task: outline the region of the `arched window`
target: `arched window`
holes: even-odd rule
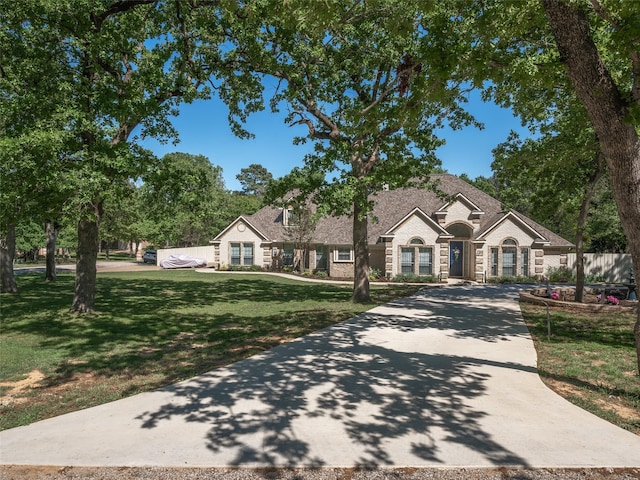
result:
[[[499,246],[490,248],[490,268],[491,276],[515,276],[520,275],[525,277],[530,275],[530,248],[526,246],[519,246],[518,242],[511,238],[507,238],[502,241]]]
[[[505,239],[502,243],[502,276],[517,276],[517,244],[514,240],[510,239]]]
[[[400,248],[401,262],[401,273],[421,275],[429,275],[433,274],[433,248],[424,246],[425,242],[420,237],[414,237],[409,242],[408,246]]]

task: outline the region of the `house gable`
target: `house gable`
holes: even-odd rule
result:
[[[453,200],[444,204],[437,210],[434,213],[439,222],[449,224],[458,220],[470,221],[469,220],[479,219],[485,212],[462,193],[458,193]]]
[[[504,215],[477,236],[477,240],[485,240],[487,244],[495,245],[499,243],[506,238],[511,238],[517,241],[521,245],[527,245],[541,247],[549,244],[549,241],[542,235],[526,223],[511,211]]]
[[[244,216],[240,216],[212,240],[211,243],[220,243],[223,238],[228,241],[239,240],[239,241],[246,240],[258,240],[264,242],[269,242],[269,238],[258,229],[250,222]]]
[[[418,237],[422,238],[429,243],[435,243],[438,239],[451,238],[451,235],[441,226],[422,210],[416,207],[410,213],[406,215],[382,235],[382,238],[392,238],[396,237],[399,243],[403,243],[404,237]],[[428,242],[429,238],[433,242]]]

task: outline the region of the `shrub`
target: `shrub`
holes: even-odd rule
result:
[[[328,278],[328,273],[325,271],[318,271],[314,273],[317,278],[323,278],[321,279]]]
[[[251,271],[255,272],[259,271],[263,271],[263,268],[257,265],[246,266],[238,265],[229,265],[224,267],[227,267],[225,268],[221,267],[220,270],[223,271],[223,270],[228,271]]]
[[[371,268],[370,271],[369,275],[369,279],[370,281],[374,281],[379,279],[382,277],[382,273],[380,269],[375,268]]]
[[[572,270],[566,267],[562,266],[563,267],[549,267],[547,271],[547,277],[550,282],[567,282],[573,279],[573,274]]]
[[[602,275],[586,275],[585,278],[585,282],[586,284],[593,283],[604,283],[606,282],[606,278]]]
[[[535,277],[521,276],[499,276],[497,277],[491,277],[487,279],[487,283],[498,284],[537,284],[539,280]]]
[[[436,276],[432,275],[419,276],[414,274],[398,274],[393,278],[392,282],[405,283],[438,283],[438,279]]]

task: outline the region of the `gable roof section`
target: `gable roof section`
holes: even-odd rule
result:
[[[414,209],[402,218],[394,225],[381,236],[388,236],[392,235],[398,228],[410,218],[415,215],[422,218],[422,220],[441,236],[444,237],[452,237],[440,224],[435,221],[418,207],[415,207]]]
[[[517,215],[513,211],[509,211],[496,221],[487,228],[479,232],[476,236],[477,239],[481,239],[485,237],[492,231],[500,225],[509,219],[513,220],[522,227],[530,234],[540,242],[537,243],[541,243],[547,245],[551,242],[546,238],[532,227],[525,222]]]
[[[467,206],[470,210],[472,214],[479,215],[483,215],[485,212],[473,202],[462,193],[457,193],[453,200],[449,201],[444,204],[437,210],[435,212],[436,215],[445,214],[447,213],[447,209],[458,201],[463,204]]]
[[[269,238],[251,223],[247,218],[243,216],[239,216],[228,226],[211,241],[211,243],[217,243],[221,241],[220,239],[229,231],[241,221],[247,224],[249,228],[255,232],[258,236],[262,238],[262,240],[269,241]]]

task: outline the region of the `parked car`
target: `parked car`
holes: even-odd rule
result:
[[[149,249],[144,252],[143,257],[143,263],[151,263],[156,264],[157,260],[157,251],[155,250]]]
[[[184,268],[207,267],[207,260],[203,258],[192,257],[188,255],[184,254],[174,254],[160,261],[160,267],[167,269]]]

